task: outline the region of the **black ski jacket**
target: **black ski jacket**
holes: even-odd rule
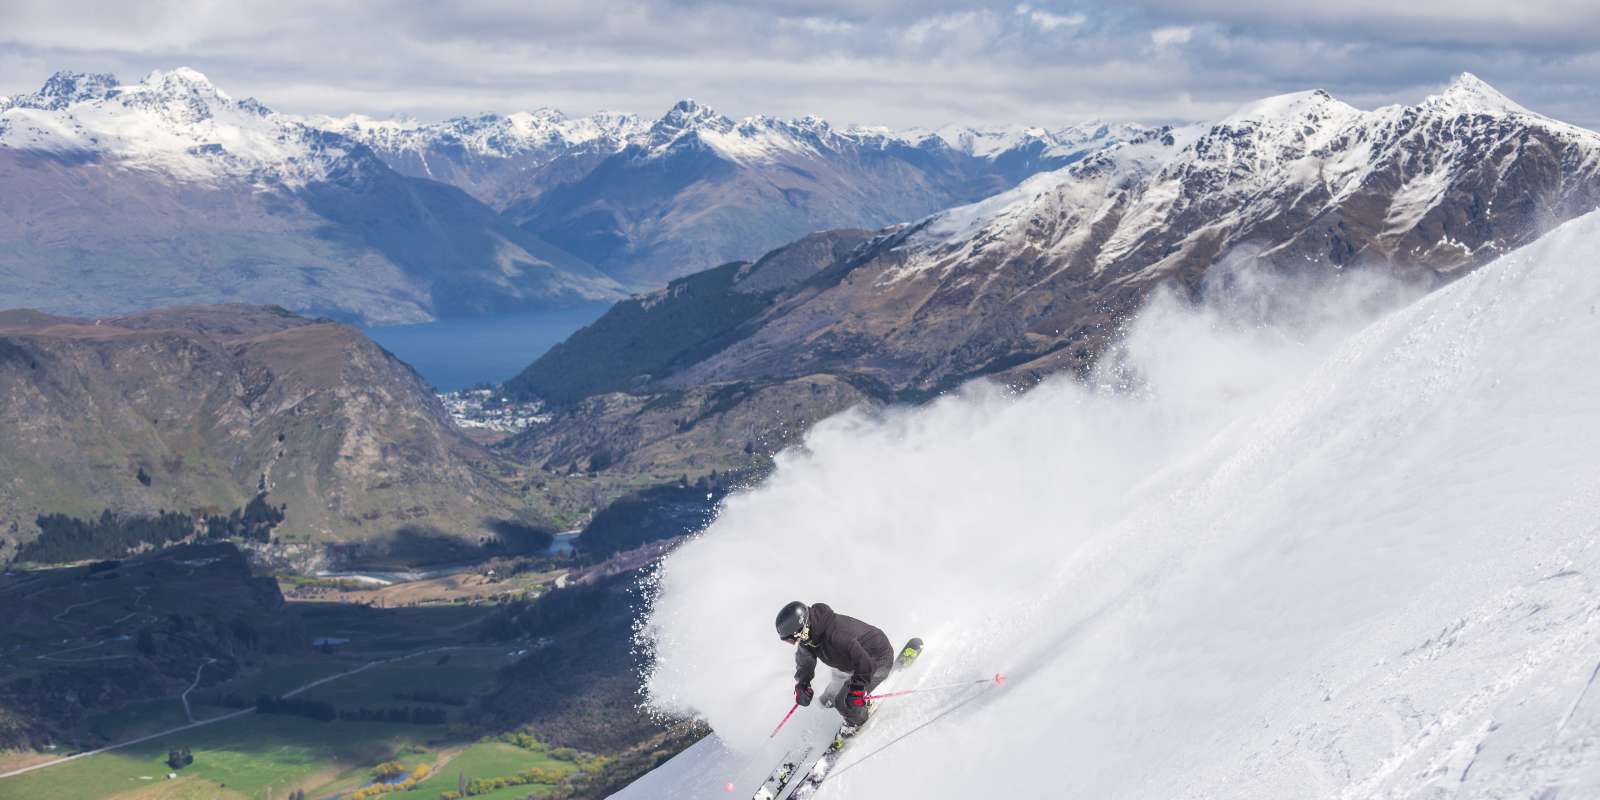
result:
[[[797,684],[810,685],[818,660],[835,669],[850,673],[849,688],[853,691],[866,689],[878,671],[886,675],[893,662],[894,652],[886,635],[882,630],[858,619],[836,613],[825,603],[815,603],[809,607],[809,635],[806,641],[796,647],[796,680]]]

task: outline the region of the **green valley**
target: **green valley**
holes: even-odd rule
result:
[[[285,600],[278,587],[296,579],[253,576],[243,554],[232,544],[183,545],[118,561],[7,573],[0,581],[0,601],[15,612],[0,619],[0,798],[170,798],[351,797],[361,800],[400,789],[377,781],[376,770],[416,776],[402,796],[434,799],[466,788],[465,797],[595,797],[692,741],[698,730],[666,730],[628,705],[598,707],[559,703],[572,689],[547,674],[552,666],[584,661],[583,683],[607,689],[637,679],[626,626],[595,625],[626,610],[627,581],[585,581],[544,610],[539,599],[571,572],[552,560],[541,570],[519,572],[508,582],[523,588],[514,598],[477,572],[457,577],[468,597],[383,608],[375,601]]]

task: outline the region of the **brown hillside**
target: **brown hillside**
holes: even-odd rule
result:
[[[273,505],[287,504],[287,520],[274,532],[299,560],[318,560],[327,544],[461,540],[475,548],[493,520],[517,517],[522,503],[495,476],[495,458],[456,430],[425,383],[408,367],[351,327],[303,318],[277,308],[213,306],[174,309],[105,320],[78,320],[27,312],[0,313],[0,556],[38,533],[33,520],[43,512],[88,517],[108,508],[120,514],[151,514],[160,509],[227,511],[241,506],[264,486]]]

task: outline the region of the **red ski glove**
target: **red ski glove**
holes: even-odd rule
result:
[[[864,690],[851,690],[849,693],[849,702],[851,706],[860,707],[865,707],[866,699]]]
[[[801,706],[809,706],[814,696],[814,692],[810,685],[797,683],[794,690],[795,702]]]

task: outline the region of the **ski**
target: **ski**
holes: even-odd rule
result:
[[[763,782],[752,796],[752,800],[775,800],[799,771],[813,763],[812,755],[819,747],[813,743],[789,752],[782,761]]]
[[[798,771],[802,776],[814,761],[813,755],[823,746],[813,742],[789,749],[785,756],[752,796],[752,800],[775,800]],[[834,698],[848,679],[848,674],[833,669],[827,686],[817,697],[823,708],[832,708]]]
[[[786,800],[810,797],[850,741],[842,735],[842,726],[831,742],[816,743],[791,751],[754,794],[751,800]],[[911,638],[900,650],[890,675],[879,688],[888,687],[903,671],[914,663],[923,650],[923,641],[919,638]]]

